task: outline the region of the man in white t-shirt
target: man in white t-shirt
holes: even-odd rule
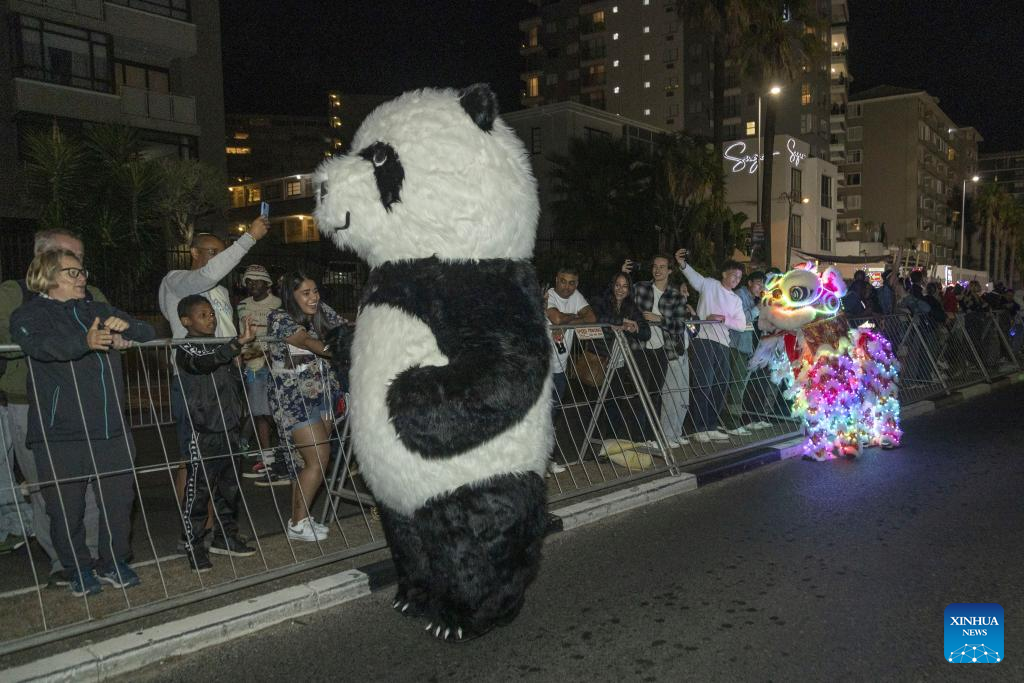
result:
[[[246,232],[229,247],[216,235],[201,233],[195,235],[190,246],[191,270],[171,270],[162,279],[159,289],[159,301],[161,312],[170,324],[173,339],[187,337],[187,331],[181,324],[177,309],[180,299],[197,293],[210,301],[217,319],[216,336],[221,337],[234,337],[238,334],[233,320],[234,312],[227,289],[219,284],[239,263],[257,241],[267,234],[269,227],[265,218],[257,217]],[[184,462],[188,460],[191,429],[184,398],[176,374],[172,377],[170,395],[172,415],[175,420],[180,453]],[[176,479],[178,499],[182,499],[186,477],[185,467],[180,467]]]
[[[728,435],[718,430],[730,375],[730,330],[745,331],[747,324],[741,300],[733,291],[739,284],[743,275],[743,265],[731,260],[724,262],[721,273],[721,281],[700,275],[686,261],[686,251],[680,248],[674,256],[691,287],[700,294],[697,309],[698,319],[716,323],[700,325],[696,338],[692,339],[689,353],[692,390],[691,414],[697,433],[693,436],[700,442],[729,439]]]
[[[257,340],[243,348],[241,356],[245,364],[245,384],[250,413],[255,423],[259,449],[269,448],[271,444],[271,413],[268,394],[270,374],[266,362],[264,346]],[[267,332],[267,317],[270,311],[281,308],[281,300],[270,292],[272,281],[267,269],[261,265],[252,264],[248,267],[242,276],[242,283],[249,295],[238,304],[237,315],[239,321],[249,317],[257,337],[265,336]]]
[[[570,325],[580,323],[592,323],[596,321],[596,316],[583,295],[578,291],[579,275],[575,268],[566,266],[560,268],[556,274],[555,285],[546,292],[545,313],[551,325]],[[551,360],[555,394],[553,402],[553,411],[557,417],[567,386],[566,368],[575,330],[571,329],[551,329],[552,355]],[[559,472],[565,469],[553,461],[551,465],[552,472]]]

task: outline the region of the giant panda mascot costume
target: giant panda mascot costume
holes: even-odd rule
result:
[[[432,635],[458,642],[512,621],[523,604],[525,588],[537,573],[546,517],[546,492],[543,475],[552,446],[550,344],[531,258],[539,209],[536,186],[522,142],[498,116],[497,98],[487,85],[474,85],[463,91],[427,89],[407,93],[376,108],[358,129],[349,154],[326,160],[316,172],[319,228],[339,247],[353,250],[372,267],[353,335],[334,344],[336,357],[350,351],[351,423],[355,451],[362,472],[376,499],[398,574],[395,608],[405,615],[423,616]]]

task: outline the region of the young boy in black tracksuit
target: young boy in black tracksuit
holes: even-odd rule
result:
[[[239,375],[231,362],[255,336],[250,322],[246,319],[241,335],[226,344],[186,343],[176,348],[175,359],[183,396],[188,409],[187,419],[191,435],[183,509],[184,537],[190,566],[198,573],[213,568],[202,540],[211,494],[215,507],[214,536],[209,553],[248,557],[256,552],[238,537],[237,521],[239,490],[237,455],[232,455],[244,413]],[[216,316],[210,302],[197,294],[180,300],[177,310],[181,322],[188,332],[187,337],[214,337],[216,330]]]

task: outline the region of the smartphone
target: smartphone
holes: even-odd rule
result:
[[[270,204],[265,201],[260,201],[260,216],[265,219],[269,219],[270,208]]]

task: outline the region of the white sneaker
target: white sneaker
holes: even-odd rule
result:
[[[749,429],[758,430],[764,429],[772,427],[772,424],[766,421],[757,421],[747,426]]]
[[[321,533],[326,535],[329,531],[329,526],[317,522],[317,521],[310,517],[309,519],[314,529]]]
[[[308,517],[293,525],[289,519],[287,530],[287,536],[291,540],[310,542],[322,541],[327,538],[327,532],[317,529],[311,519]]]
[[[717,430],[707,430],[709,431],[700,432],[694,435],[694,438],[701,443],[707,443],[711,441],[718,441],[729,440],[729,436]]]
[[[725,430],[725,434],[736,436],[743,436],[750,435],[752,432],[742,426],[737,428]]]
[[[658,444],[656,440],[647,440],[649,441],[642,442],[636,445],[648,448],[658,448]]]
[[[558,474],[564,472],[567,468],[563,466],[552,460],[549,463],[548,469],[551,474]]]

